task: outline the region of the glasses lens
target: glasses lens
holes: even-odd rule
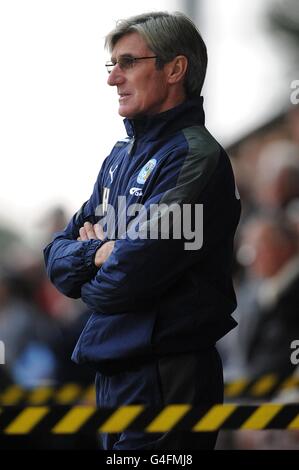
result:
[[[118,62],[121,69],[124,70],[128,69],[132,67],[134,62],[134,58],[130,57],[123,57],[119,58]]]
[[[106,66],[108,73],[111,73],[115,65],[118,64],[119,66],[122,70],[126,70],[132,68],[135,62],[139,60],[148,59],[154,59],[158,57],[156,56],[141,57],[137,57],[123,56],[125,57],[120,57],[117,61],[113,62],[106,62]]]

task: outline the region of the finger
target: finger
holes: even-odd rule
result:
[[[85,222],[84,225],[84,226],[88,239],[96,239],[97,237],[94,231],[93,225],[89,222]]]
[[[102,226],[98,223],[96,224],[94,224],[94,231],[96,235],[99,240],[104,240],[105,236]]]
[[[114,241],[110,241],[105,243],[97,250],[95,257],[95,264],[97,267],[101,267],[109,257],[111,254],[113,250],[115,242]]]
[[[109,256],[110,256],[114,248],[115,242],[116,241],[110,241],[109,244]]]
[[[86,231],[84,227],[82,227],[79,229],[79,233],[81,240],[81,241],[85,241],[89,239],[88,238]]]
[[[115,241],[110,241],[106,243],[102,246],[105,248],[104,257],[104,261],[106,261],[110,256],[113,250]]]
[[[77,236],[77,241],[82,241],[80,235],[78,238]]]

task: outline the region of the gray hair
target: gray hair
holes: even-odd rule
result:
[[[158,58],[156,61],[157,70],[163,68],[164,64],[171,61],[178,55],[183,55],[187,57],[188,61],[188,66],[185,81],[185,89],[188,97],[199,96],[205,79],[207,64],[207,53],[206,46],[198,30],[192,21],[182,13],[176,12],[172,14],[165,12],[151,12],[120,20],[116,23],[116,27],[106,36],[105,43],[105,47],[111,52],[116,44],[124,35],[135,32],[139,33],[143,38],[148,46]]]

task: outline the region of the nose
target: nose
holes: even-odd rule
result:
[[[108,77],[107,82],[108,85],[113,86],[118,85],[123,83],[125,79],[123,72],[117,63],[113,68]]]

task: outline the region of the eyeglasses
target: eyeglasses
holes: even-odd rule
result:
[[[121,70],[127,70],[133,67],[136,62],[140,60],[151,59],[155,59],[158,57],[156,56],[137,57],[127,56],[122,56],[117,60],[109,62],[106,62],[105,66],[106,66],[108,74],[109,73],[111,73],[115,65],[117,64],[120,66]]]

